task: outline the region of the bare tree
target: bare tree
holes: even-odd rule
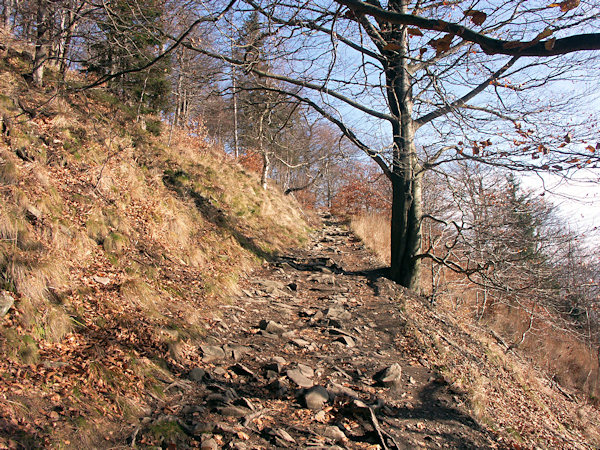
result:
[[[248,69],[258,76],[279,81],[280,90],[306,104],[337,126],[348,139],[374,159],[392,184],[393,197],[391,231],[392,237],[391,278],[405,286],[416,288],[419,278],[422,215],[422,178],[425,171],[456,159],[467,158],[520,170],[567,170],[597,164],[597,156],[574,140],[562,140],[568,124],[552,104],[568,105],[567,99],[547,95],[566,81],[585,80],[588,68],[595,67],[594,53],[572,52],[600,48],[600,34],[589,34],[599,23],[598,7],[591,2],[564,2],[557,6],[525,4],[515,0],[475,10],[475,3],[396,0],[385,3],[353,1],[287,3],[267,0],[247,0],[236,4],[239,8],[258,12],[267,26],[273,64],[266,70],[252,66]],[[194,47],[197,51],[243,67],[244,61],[232,58],[216,46]],[[420,139],[424,152],[417,152],[416,139]]]

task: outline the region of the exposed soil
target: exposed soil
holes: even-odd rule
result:
[[[159,402],[156,408],[129,436],[129,445],[159,444],[169,448],[377,448],[478,448],[507,448],[511,446],[467,413],[465,394],[454,390],[441,375],[431,369],[419,346],[405,331],[406,319],[403,315],[403,299],[410,294],[386,279],[373,256],[344,226],[326,215],[323,229],[314,235],[306,249],[294,251],[270,263],[243,283],[243,295],[221,309],[200,350],[204,363],[188,375],[188,379],[175,382],[168,388],[168,400]]]

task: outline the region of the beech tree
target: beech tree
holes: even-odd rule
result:
[[[501,2],[414,0],[307,0],[299,3],[276,0],[219,0],[190,3],[190,27],[174,34],[151,27],[169,41],[151,55],[104,72],[95,85],[109,80],[143,79],[132,74],[162,62],[178,45],[237,67],[256,78],[256,90],[306,105],[338,128],[341,134],[375,161],[392,185],[391,254],[390,278],[409,288],[417,288],[420,261],[428,255],[421,251],[421,229],[423,221],[422,180],[427,170],[443,170],[448,162],[466,158],[515,170],[531,170],[571,175],[574,171],[597,166],[597,130],[588,116],[573,110],[585,100],[584,84],[572,85],[574,81],[592,83],[597,65],[595,50],[600,49],[600,7],[592,0],[566,0],[559,2],[510,0]],[[269,47],[262,64],[252,64],[231,52],[232,28],[253,12],[264,26],[260,38]],[[214,24],[221,37],[201,42],[191,39],[193,29],[200,24]],[[114,17],[115,24],[127,17]],[[115,40],[116,49],[125,47]]]
[[[489,3],[392,0],[385,2],[352,0],[289,2],[269,0],[247,0],[236,3],[235,8],[258,13],[266,25],[271,50],[269,69],[249,68],[257,76],[278,80],[280,90],[306,104],[338,127],[342,134],[371,157],[390,180],[393,192],[391,230],[391,278],[408,288],[416,288],[419,278],[419,261],[428,255],[421,253],[422,197],[422,178],[425,170],[440,169],[449,161],[468,158],[513,169],[563,172],[597,165],[595,130],[576,128],[577,120],[563,108],[583,92],[573,91],[571,96],[550,95],[552,90],[574,80],[590,79],[588,70],[596,66],[595,53],[582,51],[600,49],[600,33],[590,33],[600,25],[599,8],[592,2],[569,0],[559,3],[510,1]],[[211,47],[194,47],[197,51],[242,66],[245,62],[227,56],[216,44]],[[580,124],[588,119],[579,116]]]

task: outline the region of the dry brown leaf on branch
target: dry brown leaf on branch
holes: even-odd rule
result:
[[[546,50],[551,50],[554,48],[556,40],[556,38],[551,38],[553,39],[550,39],[544,43],[544,46]]]
[[[484,12],[476,10],[468,10],[464,12],[464,15],[470,17],[471,21],[476,25],[478,25],[478,26],[483,24],[487,18],[487,14]]]
[[[567,12],[575,8],[580,5],[580,0],[565,0],[565,1],[558,3],[553,3],[548,6],[551,7],[559,7],[562,12]]]
[[[407,30],[407,34],[411,36],[423,36],[423,35],[422,31],[418,28],[408,28]]]
[[[451,44],[455,34],[448,34],[439,39],[430,40],[428,44],[433,47],[436,51],[436,56],[449,50]]]
[[[536,38],[532,41],[536,42],[540,41],[552,35],[553,33],[553,31],[550,27],[546,28],[536,36]]]
[[[388,51],[397,51],[401,49],[401,47],[398,43],[390,42],[391,43],[387,43],[383,48],[383,50]]]

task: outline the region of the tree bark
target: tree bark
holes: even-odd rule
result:
[[[268,186],[267,183],[268,178],[268,174],[270,170],[270,161],[268,153],[268,151],[266,150],[261,151],[263,158],[263,166],[261,176],[261,185],[264,190],[266,190]]]
[[[13,0],[4,0],[3,5],[3,21],[5,29],[7,32],[11,32],[12,30],[11,18],[13,13]]]
[[[42,87],[43,81],[45,63],[48,57],[47,26],[47,0],[38,0],[36,27],[36,34],[35,51],[33,65],[33,82],[35,86]]]
[[[397,119],[392,123],[393,135],[393,155],[391,181],[392,185],[391,252],[390,278],[403,286],[413,290],[418,289],[420,278],[420,262],[416,257],[421,247],[421,217],[422,213],[421,182],[422,175],[419,170],[414,139],[415,128],[412,117],[413,104],[411,79],[408,69],[410,62],[406,27],[400,27],[394,34],[393,38],[400,46],[398,52],[387,55],[389,64],[386,68],[387,94],[390,110]],[[391,2],[390,7],[402,12],[407,11],[406,0]]]

